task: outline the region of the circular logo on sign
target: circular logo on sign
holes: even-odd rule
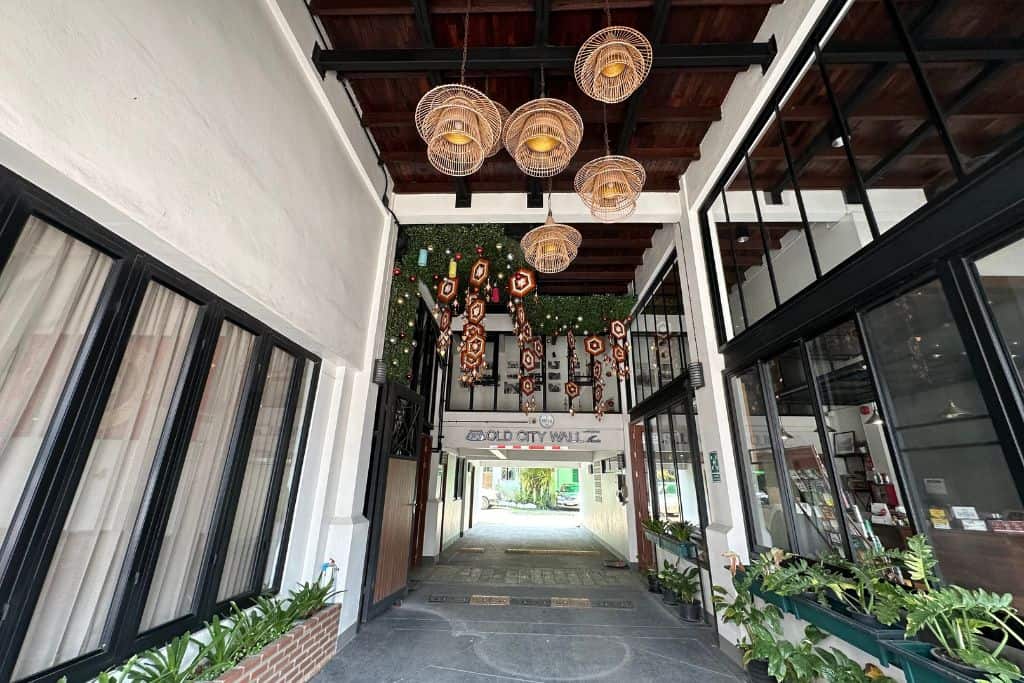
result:
[[[554,422],[554,417],[550,414],[542,414],[539,419],[539,423],[541,427],[545,429],[549,429],[553,426]]]

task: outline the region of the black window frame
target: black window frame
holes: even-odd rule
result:
[[[0,165],[0,270],[5,264],[29,217],[34,216],[111,257],[111,268],[33,467],[0,555],[0,679],[9,679],[17,662],[46,577],[78,486],[149,282],[156,282],[199,306],[136,520],[131,520],[132,529],[99,649],[19,680],[24,681],[89,678],[140,651],[164,643],[186,631],[202,629],[203,622],[228,609],[228,602],[214,603],[230,532],[234,507],[224,495],[238,494],[271,349],[277,346],[295,358],[286,404],[286,427],[279,436],[259,544],[250,579],[250,589],[231,599],[246,608],[263,592],[262,584],[268,564],[275,565],[272,593],[280,589],[321,363],[320,358],[151,256],[77,210]],[[255,335],[226,464],[211,536],[206,548],[196,604],[192,613],[142,634],[137,633],[158,558],[158,553],[223,321],[230,321]],[[283,467],[307,361],[313,363],[303,417],[278,557],[269,558],[270,536],[283,482]]]

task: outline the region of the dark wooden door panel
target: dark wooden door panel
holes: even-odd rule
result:
[[[649,516],[649,506],[647,468],[647,461],[645,447],[645,429],[642,422],[631,424],[629,428],[633,505],[637,533],[638,563],[642,569],[650,568],[655,566],[655,554],[653,545],[644,537],[642,524]]]
[[[388,467],[380,545],[374,591],[374,603],[378,602],[398,592],[407,585],[410,561],[417,464],[415,460],[391,458]]]

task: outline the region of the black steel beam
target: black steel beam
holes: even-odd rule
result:
[[[646,88],[646,80],[629,98],[625,111],[621,128],[614,152],[620,155],[628,155],[634,133],[636,128],[641,99]],[[656,0],[654,7],[654,16],[647,36],[653,46],[655,53],[654,63],[658,63],[658,54],[664,50],[661,41],[668,19],[671,8],[671,0]]]
[[[546,47],[548,42],[550,21],[551,0],[535,0],[535,28],[534,47]],[[544,192],[540,179],[533,177],[528,177],[526,188],[527,202],[527,208],[544,208]],[[542,96],[542,76],[541,69],[537,68],[533,74],[533,97],[538,98]]]
[[[346,74],[407,73],[430,71],[457,71],[461,64],[461,50],[445,48],[407,49],[350,49],[316,50],[313,55],[314,64],[321,71],[335,71]],[[658,45],[654,51],[654,68],[681,68],[700,69],[766,67],[774,58],[775,46],[773,41],[761,42]],[[520,71],[538,69],[542,67],[566,70],[572,68],[578,47],[544,46],[470,48],[468,52],[468,65],[475,71]]]

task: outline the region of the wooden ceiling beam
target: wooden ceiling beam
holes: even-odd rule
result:
[[[609,270],[607,269],[582,271],[576,268],[572,267],[559,273],[547,274],[543,276],[544,280],[554,282],[571,282],[575,281],[592,282],[631,282],[635,273],[635,269],[619,270]]]
[[[545,295],[574,295],[572,296],[603,294],[628,294],[629,283],[587,283],[583,282],[567,283],[547,283],[542,278],[539,282],[539,289]]]
[[[573,262],[573,266],[621,265],[627,265],[638,266],[643,264],[643,256],[621,253],[617,255],[601,256],[586,256],[578,255]]]
[[[681,160],[692,161],[700,159],[700,150],[696,147],[660,147],[656,148],[635,148],[630,152],[630,156],[642,160]],[[428,163],[425,149],[411,150],[389,150],[383,149],[380,155],[385,162]],[[604,149],[595,147],[578,150],[577,158],[586,160],[604,155]]]
[[[415,13],[407,0],[365,0],[359,3],[348,0],[312,0],[311,10],[319,16],[407,16]],[[534,11],[530,0],[476,0],[470,10],[472,14],[522,13]],[[779,4],[784,0],[673,0],[671,6],[676,7],[761,7]],[[551,0],[552,11],[559,12],[585,10],[604,10],[604,0]],[[433,14],[464,14],[466,4],[460,0],[433,0],[431,10]],[[645,9],[650,7],[650,0],[609,0],[609,6],[612,10],[631,9]]]
[[[638,114],[638,122],[645,123],[707,123],[721,120],[721,111],[719,107],[705,106],[683,106],[681,107],[647,107]],[[414,127],[414,111],[363,111],[361,121],[363,125],[369,127]],[[583,109],[579,112],[585,124],[599,124],[603,122],[601,109]],[[621,123],[624,114],[619,108],[608,112],[608,123],[613,124]],[[820,111],[815,114],[821,116]]]

